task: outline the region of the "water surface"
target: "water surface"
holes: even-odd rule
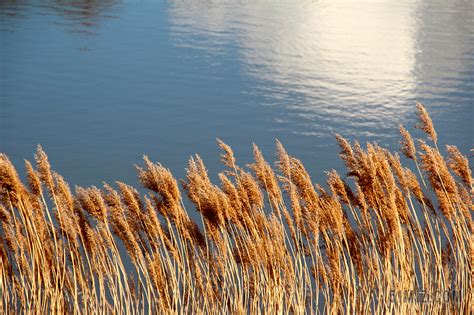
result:
[[[442,144],[455,143],[466,153],[473,147],[474,53],[474,9],[471,1],[325,1],[190,1],[48,0],[1,0],[0,5],[0,142],[0,151],[6,152],[16,165],[31,158],[37,144],[42,144],[56,169],[74,185],[101,185],[102,180],[136,183],[133,165],[145,154],[169,167],[179,177],[183,177],[187,159],[195,152],[201,155],[212,172],[221,170],[215,138],[220,137],[233,147],[240,163],[250,163],[252,142],[257,143],[271,161],[274,157],[274,139],[279,138],[291,153],[301,158],[315,179],[323,179],[325,170],[342,167],[333,135],[337,132],[351,139],[375,141],[392,148],[398,147],[397,126],[402,123],[412,128],[416,118],[415,101],[423,102],[431,113]]]

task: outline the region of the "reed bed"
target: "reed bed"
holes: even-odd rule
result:
[[[273,168],[264,158],[258,147],[254,146],[254,163],[245,167],[238,166],[230,146],[219,140],[225,171],[219,174],[220,184],[212,183],[200,156],[190,158],[186,178],[179,183],[167,168],[144,157],[143,166],[137,166],[138,180],[148,192],[141,194],[132,186],[119,182],[112,186],[76,188],[73,193],[63,177],[51,169],[47,156],[39,146],[35,156],[35,166],[26,160],[26,174],[24,183],[6,155],[0,154],[0,308],[4,314],[19,313],[44,314],[48,313],[95,314],[122,313],[139,314],[216,313],[254,314],[311,313],[468,313],[473,311],[473,292],[472,287],[474,248],[472,212],[473,180],[467,158],[454,146],[447,146],[445,158],[437,147],[438,138],[428,112],[418,103],[420,129],[426,133],[428,139],[415,142],[404,126],[400,127],[402,157],[375,144],[352,143],[336,135],[348,175],[341,176],[334,170],[327,173],[327,181],[324,185],[314,184],[301,161],[291,155],[277,142],[277,160]],[[194,205],[202,221],[194,222],[183,203],[183,193]]]

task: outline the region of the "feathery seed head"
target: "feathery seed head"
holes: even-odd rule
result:
[[[430,116],[423,105],[421,103],[417,102],[416,104],[418,111],[419,124],[414,127],[418,128],[427,134],[429,139],[436,143],[438,139],[437,134],[435,130]]]
[[[41,182],[37,172],[33,169],[33,167],[29,161],[25,160],[26,174],[28,185],[30,192],[39,197],[42,193],[42,191]]]
[[[449,154],[448,162],[448,166],[452,169],[455,174],[461,178],[465,185],[472,189],[473,181],[472,174],[467,157],[463,156],[460,152],[456,146],[451,145],[447,145],[447,150]]]
[[[400,140],[401,148],[402,153],[408,158],[411,159],[415,159],[416,157],[416,150],[414,142],[409,132],[405,129],[403,125],[400,125],[399,128],[400,134],[402,135],[402,139]]]
[[[223,164],[232,169],[236,169],[236,161],[232,150],[230,146],[225,143],[220,139],[216,138],[217,141],[219,146],[223,152],[221,155],[221,160]]]
[[[47,187],[50,194],[54,194],[54,182],[53,178],[50,164],[47,156],[40,145],[38,145],[36,155],[35,153],[35,158],[40,179],[45,185]]]

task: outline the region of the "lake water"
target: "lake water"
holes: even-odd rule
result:
[[[290,153],[302,159],[315,180],[323,180],[325,170],[342,168],[334,133],[364,142],[375,141],[392,148],[398,148],[398,126],[401,122],[412,129],[416,119],[415,100],[424,103],[432,116],[442,144],[455,143],[465,154],[473,147],[474,89],[474,10],[472,1],[324,1],[210,1],[20,0],[0,0],[0,151],[5,153],[20,167],[24,158],[32,159],[36,144],[42,144],[56,169],[73,185],[101,185],[102,181],[120,180],[136,184],[134,167],[144,153],[168,166],[179,177],[183,177],[187,160],[193,152],[201,155],[212,173],[221,170],[215,137],[221,138],[233,147],[241,164],[251,162],[251,143],[256,142],[271,161],[275,156],[274,138],[280,139]]]

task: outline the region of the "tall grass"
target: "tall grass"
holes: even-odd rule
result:
[[[46,154],[38,147],[35,167],[26,160],[26,183],[22,182],[7,155],[0,155],[0,309],[5,313],[250,313],[421,313],[472,313],[473,297],[472,283],[474,250],[472,211],[473,181],[468,161],[455,146],[448,146],[446,159],[440,152],[432,122],[423,106],[419,104],[420,127],[428,136],[427,142],[420,140],[416,144],[406,129],[401,126],[401,150],[410,166],[403,166],[399,156],[375,144],[350,143],[337,134],[341,156],[347,168],[347,177],[330,170],[326,185],[313,184],[301,161],[289,155],[281,144],[277,142],[278,159],[273,168],[264,158],[260,150],[254,145],[254,163],[245,168],[238,165],[230,147],[219,140],[225,171],[219,174],[220,184],[212,183],[202,160],[197,155],[189,160],[186,179],[181,181],[182,189],[169,170],[145,157],[142,166],[137,167],[138,179],[148,193],[142,196],[134,187],[119,182],[114,186],[76,188],[74,194],[59,173],[52,171]],[[203,221],[194,222],[183,204],[182,192],[193,202]]]

